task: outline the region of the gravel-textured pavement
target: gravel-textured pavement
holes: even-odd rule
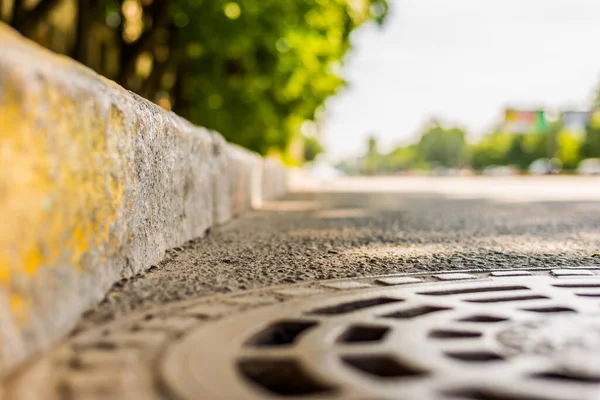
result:
[[[568,177],[490,178],[461,177],[447,178],[408,178],[345,179],[327,182],[295,183],[296,190],[281,201],[266,204],[262,210],[253,212],[169,253],[164,260],[145,275],[117,283],[100,305],[86,314],[84,324],[100,322],[140,308],[217,293],[305,281],[388,273],[481,268],[546,267],[600,265],[600,205],[600,179]]]

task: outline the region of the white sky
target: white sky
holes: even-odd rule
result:
[[[392,0],[392,11],[383,29],[370,24],[353,35],[354,49],[345,66],[345,75],[351,85],[329,102],[323,125],[323,136],[330,158],[363,153],[367,136],[372,133],[379,139],[380,147],[387,150],[396,145],[414,140],[421,125],[432,116],[467,127],[473,136],[477,136],[498,121],[505,106],[564,108],[586,108],[600,79],[600,0]]]

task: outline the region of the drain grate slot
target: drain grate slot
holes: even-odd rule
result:
[[[335,388],[317,380],[308,374],[301,366],[299,362],[293,359],[246,359],[238,362],[238,368],[242,375],[255,384],[269,392],[288,397],[333,393]]]
[[[285,346],[292,345],[300,335],[317,325],[317,322],[294,321],[280,321],[270,325],[247,341],[246,345],[250,346],[265,347]]]
[[[576,293],[577,296],[582,297],[600,297],[600,292],[592,292],[588,293]]]
[[[588,375],[570,374],[559,372],[546,372],[532,375],[533,378],[553,380],[564,381],[575,383],[596,384],[600,383],[600,376],[596,375]]]
[[[342,357],[342,361],[346,364],[356,369],[375,377],[384,378],[392,378],[415,377],[423,376],[427,374],[427,372],[401,363],[396,359],[386,355],[374,355],[370,356],[348,356]]]
[[[441,311],[450,310],[451,308],[431,306],[420,306],[422,307],[417,307],[409,309],[398,311],[388,314],[382,316],[383,318],[406,319],[410,319]]]
[[[458,321],[463,322],[485,323],[497,323],[506,321],[510,320],[508,318],[498,317],[490,315],[475,315],[467,317],[458,320]]]
[[[395,303],[404,301],[400,299],[384,297],[379,297],[375,298],[361,300],[343,303],[332,306],[320,308],[312,311],[311,310],[310,314],[322,315],[338,315],[350,313],[356,311],[381,305]]]
[[[446,393],[446,395],[452,398],[466,399],[471,400],[550,400],[547,398],[534,397],[526,396],[524,397],[516,394],[494,391],[487,389],[465,389],[463,390],[455,391]]]
[[[571,312],[575,312],[577,311],[573,309],[568,307],[556,306],[551,306],[547,307],[540,307],[524,308],[521,310],[526,311],[541,313],[556,313]]]
[[[338,338],[338,342],[343,343],[357,343],[378,342],[384,339],[388,333],[390,329],[386,327],[364,326],[356,325],[349,328]]]
[[[466,294],[476,293],[491,292],[509,291],[526,290],[531,290],[527,287],[523,286],[494,286],[490,287],[472,287],[460,289],[453,289],[432,291],[422,292],[417,293],[423,295],[436,296],[444,296]]]
[[[551,285],[558,288],[573,288],[577,289],[582,288],[600,288],[600,283],[580,283],[572,284],[574,283],[570,283],[566,284],[557,284]]]
[[[504,297],[486,298],[468,299],[463,301],[474,303],[497,303],[508,302],[521,301],[538,300],[549,299],[549,297],[541,295],[525,295],[523,296]]]
[[[497,354],[492,352],[486,351],[459,351],[455,352],[445,352],[446,356],[458,360],[468,362],[482,362],[501,361],[505,359]]]
[[[452,330],[448,329],[440,329],[438,330],[434,330],[430,332],[429,337],[437,339],[452,339],[473,338],[478,338],[482,336],[482,333],[477,331]]]

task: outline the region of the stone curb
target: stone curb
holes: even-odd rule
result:
[[[100,300],[114,282],[143,272],[161,259],[166,250],[203,235],[210,227],[223,223],[266,200],[280,196],[285,190],[285,169],[276,160],[264,160],[254,153],[227,143],[218,133],[194,126],[171,112],[167,112],[68,58],[56,55],[23,38],[0,23],[0,133],[0,219],[0,376],[33,354],[48,347],[70,330],[83,311]]]

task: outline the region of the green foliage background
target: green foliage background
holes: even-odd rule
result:
[[[193,73],[185,74],[186,102],[180,112],[194,122],[218,130],[228,139],[264,154],[271,149],[286,149],[304,120],[314,120],[317,109],[344,83],[338,72],[344,56],[350,47],[349,38],[350,32],[367,20],[374,17],[372,11],[384,2],[363,1],[359,10],[353,10],[351,1],[331,0],[240,0],[235,3],[213,0],[203,2],[185,1],[180,11],[190,16],[190,21],[182,31],[184,46],[200,49],[196,55],[188,60],[188,67]],[[232,4],[239,5],[239,16],[232,19],[223,11]]]

